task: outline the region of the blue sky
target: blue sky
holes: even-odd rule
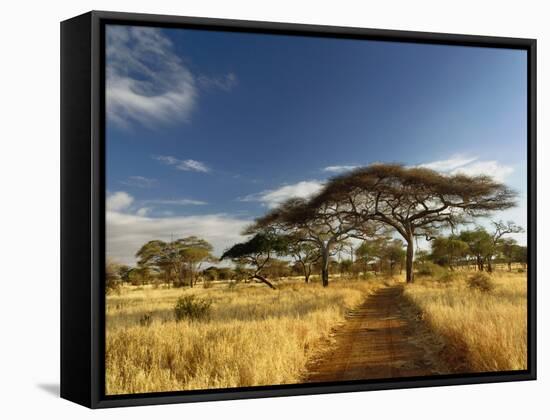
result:
[[[311,194],[330,176],[355,166],[384,161],[426,166],[446,172],[489,173],[519,191],[521,206],[496,217],[526,225],[526,52],[511,50],[269,35],[225,33],[209,31],[108,26],[107,31],[107,254],[124,262],[132,262],[137,247],[148,239],[167,239],[196,234],[211,240],[217,253],[241,238],[239,232],[248,222],[289,196]],[[525,234],[516,237],[524,243]]]

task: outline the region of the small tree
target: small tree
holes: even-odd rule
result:
[[[505,222],[501,221],[496,222],[492,222],[494,228],[494,232],[492,236],[493,244],[493,251],[495,252],[501,249],[501,243],[505,240],[504,235],[516,233],[520,233],[524,231],[522,227],[517,225],[512,221]],[[492,255],[490,255],[487,262],[487,271],[492,272]]]
[[[459,239],[468,245],[468,255],[472,256],[475,260],[476,267],[478,271],[483,271],[485,267],[485,263],[489,257],[495,253],[493,238],[484,228],[479,227],[474,230],[467,230],[460,233]]]
[[[454,235],[450,235],[449,237],[436,237],[431,243],[432,248],[431,259],[436,263],[440,265],[447,266],[452,270],[458,266],[459,261],[465,257],[469,250],[468,244]]]
[[[108,258],[105,270],[105,289],[106,293],[114,292],[119,290],[121,284],[121,280],[119,272],[121,266],[114,261]]]
[[[175,243],[179,259],[182,262],[190,276],[189,281],[190,287],[193,287],[196,282],[198,273],[203,262],[214,262],[215,259],[211,253],[213,248],[206,240],[194,236],[190,236],[182,239],[178,239]]]
[[[386,266],[389,274],[392,276],[395,274],[396,267],[399,266],[399,271],[401,272],[406,257],[406,253],[404,249],[404,245],[402,240],[397,239],[393,239],[385,243],[382,249],[382,259]]]
[[[267,279],[263,273],[264,269],[274,256],[285,251],[287,243],[284,239],[276,235],[258,233],[249,240],[245,242],[234,245],[230,248],[221,256],[220,261],[228,258],[234,261],[238,264],[245,264],[252,267],[252,271],[248,278],[258,280],[273,289],[276,287]]]
[[[304,240],[299,236],[290,236],[287,243],[287,252],[292,256],[296,263],[300,268],[303,275],[305,283],[309,283],[312,270],[314,265],[321,257],[319,250],[313,243]]]
[[[363,270],[365,274],[369,271],[369,266],[373,265],[375,276],[379,270],[380,272],[379,264],[381,257],[382,259],[384,246],[388,238],[382,237],[378,237],[380,238],[366,239],[364,240],[355,251],[355,255],[359,263],[363,266]]]

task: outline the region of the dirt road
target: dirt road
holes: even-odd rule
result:
[[[404,298],[402,285],[393,285],[382,288],[367,298],[359,308],[349,314],[345,323],[331,334],[329,349],[309,364],[304,382],[325,382],[350,380],[390,378],[433,375],[441,372],[443,364],[430,349],[437,349],[437,343],[433,342],[434,338],[423,324],[414,318],[414,313]]]

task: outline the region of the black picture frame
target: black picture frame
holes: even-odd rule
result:
[[[61,22],[61,397],[91,408],[96,408],[284,396],[485,383],[528,380],[536,380],[536,40],[510,38],[294,24],[96,11]],[[526,50],[528,63],[527,137],[528,175],[528,367],[525,371],[465,374],[443,376],[312,384],[262,386],[258,387],[199,391],[183,391],[115,396],[106,396],[104,391],[105,369],[105,298],[103,281],[105,261],[105,121],[104,26],[109,23],[181,28],[197,28],[215,30],[339,38],[347,38]]]

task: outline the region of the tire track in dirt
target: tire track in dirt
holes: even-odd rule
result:
[[[332,333],[330,339],[332,344],[329,349],[308,364],[304,382],[328,382],[367,379],[393,378],[436,375],[445,370],[443,362],[437,358],[436,353],[426,350],[435,347],[429,332],[414,316],[409,304],[403,295],[403,285],[393,285],[382,288],[368,297],[361,306],[348,314],[346,322]]]

